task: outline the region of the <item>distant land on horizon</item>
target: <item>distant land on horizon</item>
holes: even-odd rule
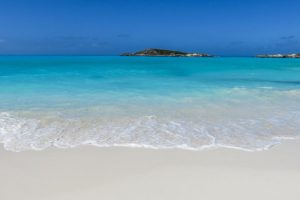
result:
[[[300,58],[300,53],[279,53],[261,54],[244,56],[234,55],[219,55],[204,53],[191,53],[178,50],[162,49],[156,48],[150,48],[132,53],[126,52],[127,53],[117,54],[0,54],[0,56],[126,56],[147,57],[241,57],[272,58]]]
[[[133,53],[124,53],[120,55],[123,56],[140,56],[159,57],[205,57],[215,57],[217,56],[205,53],[190,53],[181,51],[165,49],[153,48],[149,48]],[[290,53],[292,54],[259,54],[255,56],[251,56],[251,57],[264,58],[300,58],[300,54],[294,53]]]
[[[134,53],[124,53],[120,55],[123,56],[158,56],[175,57],[214,57],[214,56],[209,54],[203,53],[189,53],[181,51],[171,50],[154,48],[151,48],[139,51],[138,51]]]
[[[300,58],[300,53],[298,54],[292,53],[294,54],[264,54],[258,55],[255,57],[260,58]]]

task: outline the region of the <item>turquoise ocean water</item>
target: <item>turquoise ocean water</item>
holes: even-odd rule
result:
[[[2,56],[0,60],[0,141],[7,150],[17,151],[30,150],[41,150],[52,146],[66,148],[89,144],[102,147],[119,146],[141,147],[162,149],[167,148],[176,148],[198,150],[222,147],[251,151],[264,150],[286,139],[295,139],[300,137],[300,59],[219,58],[178,58],[156,57],[76,57],[34,56],[30,57]]]

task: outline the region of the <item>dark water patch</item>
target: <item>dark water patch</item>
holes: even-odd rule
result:
[[[94,76],[90,76],[87,78],[94,80],[98,80],[106,78],[105,77],[101,75],[92,75]]]
[[[263,83],[272,83],[281,84],[285,84],[300,85],[300,81],[292,81],[286,80],[288,81],[282,80],[273,80],[257,79],[218,79],[221,81],[225,81],[232,82],[237,81],[246,82]]]

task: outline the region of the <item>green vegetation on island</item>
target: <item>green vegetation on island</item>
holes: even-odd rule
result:
[[[120,55],[123,56],[159,56],[176,57],[213,57],[212,55],[201,53],[188,53],[179,51],[162,49],[147,49],[133,53],[124,53]]]

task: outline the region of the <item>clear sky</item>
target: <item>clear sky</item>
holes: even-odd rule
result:
[[[0,0],[0,54],[15,54],[90,55],[116,55],[123,52],[139,50],[145,48],[165,48],[185,51],[209,53],[219,55],[252,55],[260,53],[286,53],[295,52],[300,53],[300,0],[294,0],[171,0],[64,0]]]

